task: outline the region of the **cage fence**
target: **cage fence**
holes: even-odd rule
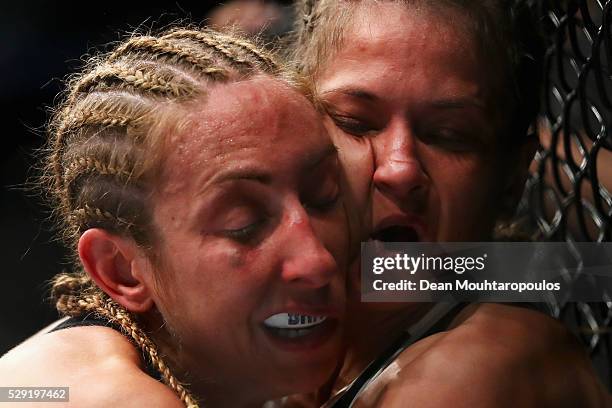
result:
[[[608,242],[611,236],[612,197],[610,193],[612,184],[612,0],[535,0],[532,4],[542,21],[546,44],[544,89],[541,118],[538,128],[540,143],[519,212],[529,218],[536,240],[564,241],[570,246],[576,242]],[[594,364],[603,381],[612,389],[612,294],[606,294],[601,302],[567,302],[557,299],[549,304],[552,314],[570,326],[581,339],[590,352]],[[569,281],[576,277],[567,275]]]

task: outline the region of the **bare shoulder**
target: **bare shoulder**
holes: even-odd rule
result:
[[[94,385],[95,389],[92,392],[83,386],[78,390],[78,394],[72,403],[69,407],[79,407],[83,406],[104,408],[109,407],[136,407],[183,408],[184,406],[175,393],[167,386],[151,378],[141,371],[133,371],[120,376],[109,373],[104,377],[99,378]]]
[[[420,341],[403,352],[367,390],[360,400],[361,406],[399,407],[405,406],[407,399],[415,406],[426,408],[451,405],[455,407],[611,407],[610,397],[594,374],[590,362],[583,349],[571,333],[555,320],[537,312],[518,307],[494,304],[468,306],[455,320],[448,331],[434,335]]]
[[[67,407],[87,406],[92,407],[139,407],[143,406],[158,407],[179,407],[183,406],[172,390],[142,372],[140,354],[128,340],[112,329],[101,327],[76,327],[51,333],[35,335],[0,358],[0,386],[26,386],[69,387],[69,402],[63,405]],[[28,407],[23,403],[19,404],[23,407]]]

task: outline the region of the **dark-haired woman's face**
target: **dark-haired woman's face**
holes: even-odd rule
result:
[[[403,5],[384,3],[357,8],[351,28],[347,28],[341,47],[320,71],[317,80],[317,88],[329,114],[330,129],[347,171],[353,197],[363,215],[362,238],[389,241],[475,241],[488,239],[496,217],[503,186],[496,157],[496,131],[485,95],[486,82],[483,73],[488,69],[477,59],[473,41],[462,31],[454,28],[461,23],[461,15],[452,20],[442,19],[425,10],[410,9]]]

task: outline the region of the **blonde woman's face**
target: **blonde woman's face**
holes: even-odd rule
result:
[[[335,367],[340,344],[339,324],[344,304],[344,274],[348,241],[347,223],[338,184],[339,166],[336,151],[322,124],[320,117],[304,97],[280,82],[267,77],[256,77],[247,81],[216,85],[208,92],[206,99],[188,111],[189,127],[172,138],[160,189],[155,196],[155,221],[162,237],[161,252],[164,259],[163,282],[156,304],[180,345],[183,365],[197,381],[214,381],[216,386],[227,385],[227,392],[257,398],[265,398],[314,389],[325,381]]]

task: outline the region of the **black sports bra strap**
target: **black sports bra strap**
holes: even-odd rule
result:
[[[56,326],[47,333],[49,333],[61,330],[75,327],[92,326],[108,327],[117,331],[126,337],[119,326],[103,318],[99,317],[94,314],[88,314],[69,318]],[[158,381],[162,381],[161,374],[152,366],[148,357],[141,352],[142,360],[144,363],[144,371],[151,377]]]
[[[92,314],[85,315],[74,317],[70,317],[66,320],[62,322],[49,331],[49,333],[60,330],[74,327],[91,326],[99,326],[108,327],[116,330],[119,329],[110,322],[104,319],[98,317]]]
[[[469,303],[444,302],[446,303],[438,303],[425,315],[423,319],[409,330],[403,332],[401,336],[362,372],[335,401],[325,406],[329,408],[350,408],[352,404],[359,393],[396,359],[398,355],[411,345],[421,339],[442,331],[446,330],[451,322]]]

